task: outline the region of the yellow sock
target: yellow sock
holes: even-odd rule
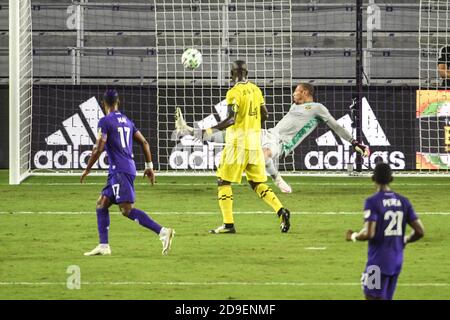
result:
[[[265,203],[272,207],[276,214],[283,206],[275,194],[269,186],[263,183],[259,183],[255,189],[255,191]]]
[[[231,185],[226,185],[224,186],[219,186],[218,189],[218,194],[219,206],[221,210],[223,217],[223,222],[226,224],[230,224],[234,223],[232,210],[233,204],[233,195]]]

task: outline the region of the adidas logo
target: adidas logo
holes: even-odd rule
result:
[[[181,138],[179,143],[173,148],[169,158],[169,164],[172,169],[214,169],[218,167],[220,160],[223,145],[211,142],[204,143],[200,140],[199,140],[189,135]]]
[[[220,160],[223,147],[223,141],[216,142],[202,141],[190,135],[187,135],[182,137],[175,147],[173,148],[169,157],[169,164],[172,169],[214,169],[218,167]],[[215,114],[211,114],[196,123],[200,129],[204,129],[213,127],[218,123]],[[227,105],[226,100],[223,100],[214,106],[220,121],[224,120],[227,116]],[[177,141],[178,137],[174,133],[172,136],[172,140]]]
[[[389,146],[391,145],[385,134],[383,129],[377,119],[366,98],[364,97],[362,100],[362,131],[364,136],[367,141],[369,146]],[[331,130],[316,139],[316,143],[320,146],[337,146],[339,145],[333,134]],[[346,114],[346,115],[338,119],[337,122],[344,128],[349,132],[353,132],[354,130],[352,126],[353,121],[351,120],[350,115]],[[341,139],[342,143],[345,145],[350,146],[350,143],[345,140]]]
[[[364,142],[369,146],[372,152],[371,157],[364,159],[364,165],[365,169],[373,169],[378,161],[390,163],[392,169],[405,169],[405,156],[403,152],[399,151],[374,151],[375,147],[390,147],[391,144],[365,96],[362,100],[362,130],[364,138]],[[339,138],[341,143],[338,142],[333,132],[330,130],[320,136],[315,141],[319,147],[337,147],[337,151],[331,151],[326,153],[323,151],[311,151],[306,154],[304,160],[305,168],[313,170],[320,170],[324,169],[333,170],[342,170],[347,168],[347,164],[355,164],[356,153],[351,153],[351,144],[343,139]],[[355,133],[352,127],[352,121],[350,115],[347,114],[337,120],[338,123],[349,132]]]
[[[45,141],[50,150],[41,150],[36,152],[34,156],[34,164],[36,169],[84,169],[87,165],[87,161],[91,154],[91,147],[95,142],[95,137],[97,133],[98,120],[105,116],[95,97],[93,97],[79,105],[82,114],[77,113],[62,122],[63,129],[58,130],[47,137]],[[106,152],[103,152],[98,161],[93,168],[99,168],[106,169],[109,167],[106,161]],[[57,146],[65,146],[66,149],[54,151]],[[85,147],[88,146],[90,150],[85,150],[81,152],[80,147]]]

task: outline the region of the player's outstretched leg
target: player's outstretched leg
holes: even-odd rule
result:
[[[233,204],[233,195],[232,190],[231,183],[223,180],[219,178],[218,183],[218,197],[219,205],[223,218],[223,224],[215,229],[208,231],[213,234],[236,233],[236,230],[234,226],[234,222],[232,210]]]
[[[281,192],[286,193],[291,193],[292,191],[292,187],[287,184],[281,176],[278,170],[278,160],[275,156],[274,158],[272,152],[269,148],[263,148],[264,155],[265,161],[265,166],[266,172],[272,179]]]
[[[281,232],[285,233],[289,231],[290,227],[290,211],[283,207],[283,206],[275,194],[269,186],[264,183],[260,183],[251,181],[248,182],[252,188],[260,197],[264,202],[271,206],[280,219],[280,228]]]
[[[111,250],[109,244],[108,238],[109,224],[110,226],[109,208],[111,204],[108,198],[104,196],[102,196],[98,199],[96,211],[97,215],[97,221],[99,237],[99,245],[92,250],[84,253],[85,256],[106,255],[111,255]]]
[[[191,135],[195,137],[204,141],[208,141],[218,143],[224,143],[225,139],[224,132],[217,130],[212,133],[208,135],[203,132],[200,128],[195,129],[187,124],[183,117],[181,109],[177,106],[175,116],[175,126],[177,135],[183,136],[187,135]]]
[[[281,192],[286,193],[292,193],[292,189],[281,176],[279,173],[274,180],[274,177],[273,180],[276,185],[280,190]]]
[[[265,161],[266,172],[270,175],[276,185],[280,190],[281,192],[286,193],[291,193],[292,189],[284,180],[276,167],[272,158],[266,158]]]
[[[163,255],[167,255],[171,247],[172,241],[175,234],[175,230],[168,228],[163,227],[156,222],[148,215],[143,211],[133,207],[131,203],[120,203],[119,206],[123,215],[127,217],[131,220],[138,222],[142,226],[156,233],[159,237],[162,242],[163,247],[162,252]]]

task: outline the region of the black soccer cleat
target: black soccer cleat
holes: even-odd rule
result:
[[[281,220],[280,229],[282,233],[286,233],[289,231],[290,227],[290,214],[289,210],[285,209],[286,208],[281,208],[278,212],[277,214],[280,218]]]

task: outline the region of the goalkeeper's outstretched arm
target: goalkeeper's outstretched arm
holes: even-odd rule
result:
[[[347,141],[351,144],[356,152],[360,153],[363,157],[367,157],[370,155],[370,151],[368,147],[362,144],[358,141],[354,139],[350,133],[340,125],[328,111],[329,110],[324,110],[325,115],[323,116],[318,115],[326,122],[327,126],[331,128],[338,136]]]
[[[332,117],[328,119],[328,120],[326,123],[328,126],[330,128],[340,137],[345,140],[351,143],[353,139],[352,135],[345,129]]]

